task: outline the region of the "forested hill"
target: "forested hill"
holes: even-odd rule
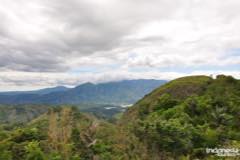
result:
[[[58,88],[54,90],[53,89],[49,90],[43,90],[32,92],[13,92],[15,93],[10,92],[0,94],[0,104],[73,104],[86,103],[109,104],[131,104],[142,98],[146,94],[150,92],[154,89],[167,82],[163,80],[148,80],[140,79],[138,80],[127,80],[116,82],[101,83],[99,84],[87,83],[83,84],[71,89],[63,88]]]
[[[240,148],[240,81],[230,76],[219,75],[215,79],[205,76],[193,76],[180,78],[172,81],[158,88],[149,94],[147,95],[127,111],[125,113],[122,119],[122,124],[131,128],[129,132],[133,134],[142,144],[146,150],[145,154],[152,159],[159,159],[155,157],[162,157],[162,159],[189,159],[212,159],[218,159],[219,157],[212,158],[215,156],[206,153],[206,148]]]

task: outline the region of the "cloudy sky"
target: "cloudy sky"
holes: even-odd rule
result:
[[[26,90],[61,85],[73,86],[85,82],[102,82],[125,79],[147,78],[162,79],[172,79],[180,76],[202,74],[208,75],[213,74],[227,74],[240,78],[240,0],[129,0],[6,0],[0,0],[0,90]]]

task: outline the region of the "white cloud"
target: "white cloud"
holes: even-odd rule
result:
[[[70,87],[75,87],[73,86],[79,85],[86,82],[98,83],[102,83],[112,81],[117,81],[127,79],[158,79],[171,80],[180,77],[192,75],[205,75],[209,76],[211,75],[215,76],[220,74],[231,75],[236,78],[240,79],[240,75],[238,71],[231,71],[217,70],[202,71],[200,70],[187,73],[175,72],[167,72],[169,71],[161,72],[156,71],[138,72],[131,72],[124,69],[122,70],[111,70],[101,73],[84,73],[80,74],[60,73],[55,73],[43,72],[39,73],[19,72],[0,72],[0,84],[1,82],[0,91],[19,90],[32,90],[41,88],[57,86],[62,85]]]
[[[1,20],[0,27],[0,83],[3,90],[9,89],[13,90],[58,85],[74,85],[87,81],[103,81],[128,78],[155,78],[170,79],[181,76],[192,74],[226,73],[239,77],[240,53],[240,17],[239,13],[240,1],[236,0],[227,1],[221,0],[155,0],[149,1],[137,0],[71,0],[67,1],[61,0],[35,0],[31,1],[23,0],[0,0],[0,16]],[[142,72],[133,71],[137,68]],[[232,50],[237,50],[232,56]],[[77,72],[85,69],[85,72]]]

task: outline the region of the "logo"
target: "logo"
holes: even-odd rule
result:
[[[206,153],[209,154],[215,154],[216,156],[223,157],[231,157],[240,156],[240,149],[236,148],[206,148]]]

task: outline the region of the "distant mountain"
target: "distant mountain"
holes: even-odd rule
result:
[[[126,80],[115,82],[102,83],[98,84],[89,83],[85,83],[76,87],[71,89],[67,88],[58,88],[44,89],[36,91],[28,92],[16,92],[19,94],[0,94],[0,104],[74,104],[85,103],[108,104],[130,104],[134,103],[145,95],[152,91],[154,89],[167,82],[164,80],[154,80],[140,79],[138,80]]]
[[[4,92],[0,92],[0,95],[13,95],[28,94],[36,94],[41,95],[48,94],[53,92],[57,92],[69,90],[67,89],[70,89],[64,86],[58,86],[56,87],[50,88],[46,88],[37,90],[29,91],[14,91]]]

